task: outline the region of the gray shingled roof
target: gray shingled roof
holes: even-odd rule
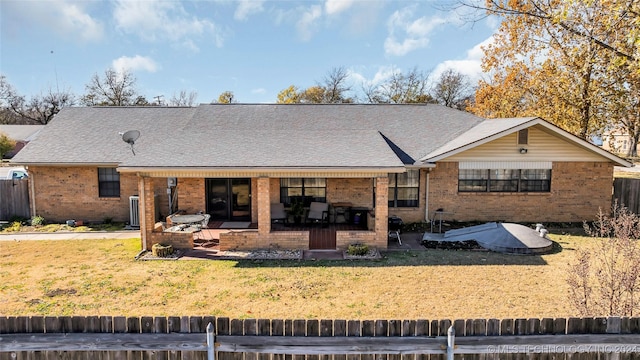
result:
[[[484,120],[473,115],[437,105],[351,105],[213,104],[189,108],[153,107],[119,107],[65,108],[47,125],[38,138],[25,147],[13,160],[18,163],[109,164],[137,167],[153,166],[164,167],[261,167],[396,167],[402,165],[401,158],[410,163],[430,153]],[[141,135],[135,145],[135,157],[118,133],[132,129],[140,130]],[[393,152],[405,153],[404,158]],[[390,147],[385,138],[394,145]]]

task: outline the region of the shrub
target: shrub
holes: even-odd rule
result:
[[[34,226],[41,226],[45,224],[45,219],[41,216],[36,216],[38,215],[31,217],[31,225]]]
[[[363,256],[368,254],[369,249],[368,245],[364,244],[350,244],[347,250],[347,254],[353,256]]]
[[[615,203],[608,214],[600,211],[592,225],[585,224],[585,232],[595,238],[596,244],[593,248],[578,249],[575,261],[570,264],[567,282],[570,288],[569,299],[581,316],[635,316],[640,310],[640,302],[637,297],[640,289],[640,245],[637,240],[640,236],[640,218],[626,208]]]
[[[2,229],[3,232],[19,232],[22,226],[22,223],[18,221],[13,221],[7,226]]]

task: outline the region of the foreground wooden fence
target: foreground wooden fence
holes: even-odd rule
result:
[[[30,218],[29,202],[28,179],[16,179],[14,180],[0,180],[0,220],[6,221],[15,216],[26,218]]]
[[[212,323],[215,335],[215,358],[221,360],[396,360],[446,359],[447,333],[450,329],[455,330],[455,357],[467,359],[570,359],[640,359],[640,318],[583,318],[432,320],[304,320],[236,319],[208,317],[119,317],[101,316],[79,317],[0,317],[0,359],[209,359],[214,353],[207,354],[207,325]]]

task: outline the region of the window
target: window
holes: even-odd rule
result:
[[[99,195],[99,197],[120,197],[120,177],[118,173],[115,168],[98,168]]]
[[[523,129],[518,131],[518,140],[517,144],[520,145],[527,145],[528,143],[528,129]]]
[[[311,202],[326,202],[326,178],[282,178],[280,186],[280,201],[289,207],[294,202],[302,202],[304,206],[309,206]]]
[[[458,192],[550,192],[551,173],[551,169],[524,169],[520,170],[516,169],[459,169]]]
[[[418,207],[419,203],[418,201],[419,197],[419,169],[408,169],[405,173],[389,174],[389,194],[388,207]]]

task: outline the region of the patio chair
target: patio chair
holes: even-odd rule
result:
[[[271,216],[271,220],[272,222],[276,222],[281,221],[286,224],[288,221],[288,215],[286,211],[285,212],[284,204],[282,203],[272,203],[270,209]]]
[[[392,238],[396,238],[400,246],[402,246],[402,243],[400,235],[401,228],[403,224],[403,223],[402,219],[396,216],[391,216],[388,220],[388,237]]]
[[[201,227],[202,228],[208,228],[208,224],[211,217],[211,215],[207,213],[202,215],[204,216],[204,219],[202,220]]]
[[[315,202],[311,202],[309,210],[307,216],[307,222],[320,223],[324,227],[326,222],[328,223],[328,216],[329,204],[327,203]]]

